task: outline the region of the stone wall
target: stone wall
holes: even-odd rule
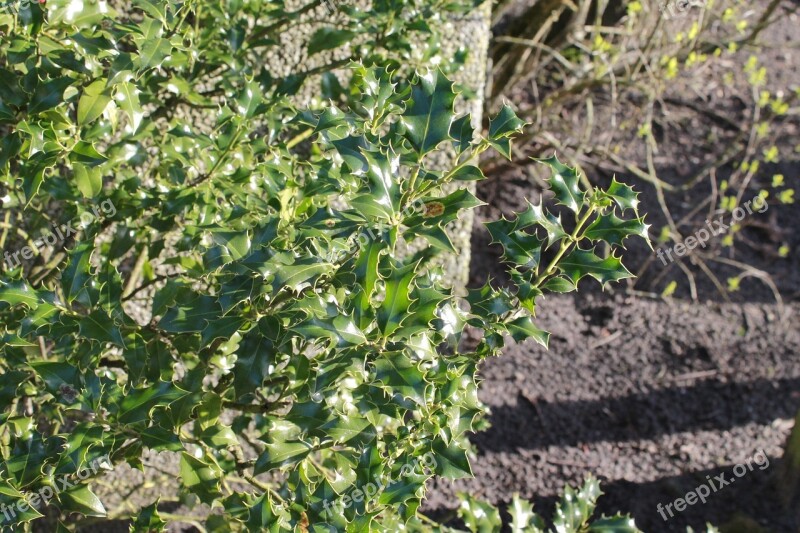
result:
[[[166,502],[176,500],[178,492],[178,455],[174,453],[148,451],[142,457],[145,473],[122,464],[100,479],[95,486],[96,492],[107,508],[110,517],[126,515],[142,506],[148,505],[159,499]],[[468,59],[464,67],[455,77],[455,81],[471,89],[475,96],[472,100],[458,99],[458,112],[470,112],[477,130],[481,127],[491,6],[487,3],[465,16],[451,16],[440,21],[442,60],[446,61],[462,48],[468,51]],[[347,47],[307,58],[306,42],[320,24],[314,21],[338,16],[330,9],[331,4],[324,3],[306,15],[308,21],[297,24],[276,36],[280,43],[264,59],[275,76],[285,76],[298,71],[303,71],[349,57],[352,52]],[[445,257],[443,265],[449,279],[457,289],[463,290],[469,275],[470,241],[473,218],[470,213],[454,223],[451,232],[453,243],[460,252],[458,256]],[[298,104],[319,104],[319,97],[315,92],[320,80],[309,79],[300,94]],[[178,502],[165,506],[177,514],[202,517],[210,511],[205,505],[189,509]],[[99,525],[86,531],[128,532],[127,524],[121,521]],[[453,155],[444,151],[438,163],[444,168],[449,165]],[[287,2],[287,11],[302,8],[303,2]],[[170,530],[179,531],[180,525]],[[344,69],[340,74],[346,76]]]

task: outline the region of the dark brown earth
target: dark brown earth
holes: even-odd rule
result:
[[[784,444],[800,406],[800,236],[800,204],[780,205],[774,202],[765,213],[754,216],[734,250],[721,253],[768,273],[786,305],[779,306],[771,289],[756,277],[744,278],[740,290],[724,298],[696,265],[686,264],[696,278],[698,301],[690,301],[686,275],[674,266],[665,274],[649,248],[634,244],[625,255],[630,269],[639,274],[649,258],[651,264],[637,284],[604,293],[587,283],[578,294],[547,298],[538,311],[539,325],[553,332],[549,351],[532,344],[507,346],[502,357],[488,361],[482,369],[481,399],[491,408],[491,428],[473,437],[475,479],[432,483],[424,509],[432,516],[455,523],[456,491],[465,491],[498,504],[508,503],[514,491],[533,501],[537,509],[548,518],[564,484],[578,484],[591,472],[603,481],[602,513],[630,512],[644,531],[686,531],[687,525],[704,531],[706,522],[719,526],[735,521],[744,531],[800,532],[800,513],[782,508],[774,485]],[[678,186],[704,166],[719,147],[707,143],[710,133],[723,143],[731,124],[714,124],[706,117],[688,113],[661,131],[658,176]],[[479,196],[490,204],[479,213],[482,221],[524,209],[524,199],[537,200],[542,192],[526,166],[497,167],[488,183],[479,188]],[[723,69],[740,68],[730,64],[707,70],[702,79],[690,80],[670,90],[685,100],[738,121],[748,113],[741,94],[749,89],[718,84]],[[786,43],[797,40],[798,18],[787,18],[764,34],[766,47],[756,52],[770,68],[770,90],[784,90],[799,84],[797,50]],[[762,167],[744,198],[753,197],[776,173],[783,173],[788,183],[800,190],[797,115],[782,122],[779,140],[783,162]],[[503,282],[506,278],[497,247],[489,245],[489,235],[478,223],[472,234],[471,286],[483,284],[489,276]],[[666,505],[721,473],[736,481],[665,522],[656,507]],[[617,172],[617,179],[637,186],[648,222],[659,228],[665,224],[652,187],[633,176]],[[665,198],[677,220],[711,193],[706,180],[694,188]],[[763,449],[770,465],[735,478],[732,469]],[[709,262],[712,273],[724,283],[736,270]],[[605,186],[612,177],[599,167],[590,167],[592,182]],[[679,283],[674,299],[657,297],[672,279]],[[643,157],[632,138],[627,155],[643,167]],[[792,250],[788,258],[778,258],[773,252],[783,243]],[[707,94],[692,90],[692,86],[710,87]],[[721,180],[732,169],[724,167],[718,173]]]
[[[475,479],[454,484],[439,481],[431,487],[428,509],[452,508],[454,490],[465,490],[494,502],[507,502],[515,491],[532,500],[548,515],[563,483],[577,484],[590,471],[605,481],[601,510],[631,512],[645,531],[684,531],[686,525],[701,527],[706,520],[719,525],[741,511],[774,531],[797,531],[798,524],[782,518],[770,482],[793,416],[800,407],[800,334],[796,329],[800,305],[791,304],[781,322],[773,305],[688,304],[607,295],[550,298],[540,309],[541,324],[553,333],[549,352],[535,345],[510,346],[502,357],[489,361],[483,369],[482,399],[490,406],[492,428],[471,439],[478,453],[474,463]],[[725,472],[763,449],[770,458],[770,467],[752,472],[714,495],[705,506],[697,505],[664,524],[655,510],[658,503],[666,504],[702,483],[707,475]]]

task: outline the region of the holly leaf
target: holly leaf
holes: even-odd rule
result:
[[[458,516],[462,519],[469,530],[476,533],[493,533],[501,530],[502,523],[499,511],[496,507],[487,502],[479,500],[466,493],[459,493],[458,496],[461,501],[461,504],[458,509]]]
[[[182,486],[198,497],[201,502],[211,505],[215,500],[221,496],[220,487],[220,479],[222,475],[222,470],[212,459],[201,460],[185,452],[181,453],[180,468],[180,477]]]
[[[162,520],[158,512],[158,499],[154,503],[140,509],[137,514],[136,518],[131,525],[131,533],[150,533],[162,531],[164,530],[167,524],[164,520]]]
[[[329,338],[336,347],[341,348],[360,345],[366,342],[366,338],[364,334],[355,324],[351,318],[343,315],[339,315],[331,320],[321,320],[314,317],[310,318],[291,328],[294,331],[305,337],[306,339]]]
[[[297,291],[303,286],[310,284],[321,275],[333,270],[333,265],[325,262],[320,262],[317,258],[309,257],[297,259],[292,265],[283,265],[279,266],[274,276],[272,284],[273,292],[276,293],[283,288],[287,288],[292,291]]]
[[[406,218],[403,223],[409,228],[407,238],[419,234],[424,234],[425,230],[420,230],[417,226],[424,225],[430,227],[435,225],[440,227],[457,219],[462,210],[474,208],[485,204],[467,189],[463,188],[456,190],[444,197],[435,198],[427,198],[423,200],[421,212]]]
[[[111,91],[107,86],[106,80],[101,79],[93,82],[85,87],[78,103],[77,117],[79,125],[84,126],[91,123],[101,116],[112,99]]]
[[[644,239],[649,243],[648,230],[650,226],[643,223],[641,219],[624,220],[619,218],[613,212],[607,214],[598,216],[586,230],[584,236],[592,240],[609,242],[609,244],[622,246],[625,239],[631,235],[640,237]]]
[[[72,165],[75,179],[78,189],[85,198],[92,198],[98,195],[102,190],[103,185],[101,172],[97,168],[85,165],[81,163],[74,162]]]
[[[466,114],[453,121],[450,128],[450,136],[453,140],[453,144],[458,154],[462,153],[470,147],[474,137],[474,127],[472,126],[470,114]]]
[[[39,518],[43,516],[40,512],[26,504],[22,511],[17,505],[21,502],[26,501],[25,495],[4,479],[0,479],[0,505],[2,509],[14,509],[8,518],[3,517],[3,527],[8,526],[15,530],[14,525],[29,522]]]
[[[472,165],[465,165],[452,174],[451,179],[457,181],[480,181],[486,179],[486,177],[480,168]]]
[[[170,382],[160,382],[144,388],[130,390],[123,398],[116,416],[119,422],[123,424],[136,424],[148,420],[153,409],[160,406],[165,407],[189,393],[181,389]]]
[[[401,323],[408,315],[408,311],[411,304],[411,284],[416,276],[415,271],[416,265],[408,265],[400,268],[394,267],[390,275],[385,281],[385,297],[377,313],[378,325],[384,337],[390,337],[394,331],[398,329]]]
[[[517,133],[521,132],[526,123],[523,120],[519,119],[513,110],[508,104],[504,104],[497,116],[490,119],[489,136],[489,141],[497,141],[508,138]]]
[[[432,452],[435,457],[435,465],[434,470],[437,475],[450,479],[458,479],[472,477],[473,475],[467,453],[464,449],[455,442],[452,442],[448,445],[441,440],[435,440],[432,447]]]
[[[380,279],[378,268],[381,253],[385,245],[378,241],[371,241],[361,248],[355,263],[354,273],[356,278],[356,282],[363,290],[359,300],[360,310],[367,309],[370,305],[370,299],[375,291],[376,285]]]
[[[503,248],[503,258],[507,261],[528,268],[535,268],[540,263],[541,251],[544,241],[540,240],[535,234],[530,234],[523,231],[515,231],[516,223],[502,219],[494,222],[484,223],[492,238],[492,243],[500,244]]]
[[[533,504],[520,498],[518,493],[514,493],[508,511],[512,518],[510,528],[512,533],[545,533],[546,527],[544,521],[533,510]]]
[[[104,344],[113,344],[119,347],[125,347],[120,329],[108,315],[100,309],[96,309],[79,321],[79,334],[84,338]]]
[[[574,283],[568,279],[558,276],[557,277],[553,277],[547,280],[541,287],[546,290],[557,293],[568,293],[577,289]]]
[[[454,104],[456,95],[453,90],[453,84],[439,69],[423,74],[419,74],[411,89],[411,98],[400,120],[406,129],[405,136],[419,155],[424,155],[434,149],[442,142],[451,138],[450,131],[454,116]]]
[[[367,163],[366,174],[369,181],[368,193],[358,196],[352,200],[352,205],[364,215],[387,219],[392,219],[399,210],[400,195],[398,185],[395,178],[396,174],[396,169],[399,165],[399,158],[392,154],[363,149],[362,153]]]
[[[181,301],[176,305],[168,310],[159,322],[157,326],[165,331],[175,333],[199,332],[204,330],[209,322],[216,321],[222,313],[221,307],[216,299],[210,296],[202,295],[195,295],[194,299]]]
[[[63,510],[67,512],[77,512],[89,517],[105,517],[107,513],[100,499],[85,485],[81,485],[60,493],[59,492],[58,497],[62,504]]]
[[[38,292],[34,289],[26,282],[22,280],[9,282],[0,280],[0,302],[5,302],[13,306],[23,304],[31,309],[36,309],[41,301],[41,297]]]
[[[542,202],[538,205],[528,202],[528,208],[524,211],[516,215],[516,223],[514,229],[517,230],[526,229],[535,226],[541,227],[545,230],[547,237],[547,243],[546,248],[548,248],[568,235],[560,218],[553,215],[544,208]]]
[[[297,464],[313,450],[312,446],[302,441],[291,441],[289,442],[276,442],[268,443],[264,451],[259,457],[255,464],[254,471],[255,475],[278,468]]]
[[[521,317],[505,324],[513,339],[517,342],[521,342],[529,338],[533,338],[537,343],[547,348],[549,343],[550,333],[540,329],[535,325],[530,317]]]
[[[41,113],[58,106],[64,102],[64,95],[66,90],[75,80],[69,77],[60,77],[43,82],[40,82],[37,86],[27,110],[31,115]]]
[[[612,255],[604,259],[595,254],[594,250],[584,251],[577,248],[573,250],[558,263],[558,269],[562,272],[576,285],[580,279],[586,276],[592,277],[603,285],[609,282],[634,277],[624,266],[620,260]]]
[[[613,199],[615,203],[619,206],[623,213],[627,209],[633,209],[636,213],[639,204],[638,195],[630,186],[616,181],[616,179],[612,177],[612,183],[605,192],[609,197]]]
[[[565,206],[577,214],[584,205],[584,194],[581,190],[579,184],[579,176],[576,170],[568,167],[559,162],[556,156],[549,157],[551,158],[537,160],[550,166],[554,173],[548,180],[549,185],[554,193],[558,203]]]
[[[418,404],[425,405],[425,392],[427,385],[424,379],[424,375],[408,356],[401,352],[383,353],[374,363],[376,374],[376,380],[384,384],[391,393],[396,393],[403,397],[411,399]]]
[[[137,132],[142,122],[144,116],[139,97],[139,90],[133,83],[125,81],[116,85],[114,98],[121,110],[127,115],[130,122],[128,133],[132,135]]]
[[[582,488],[577,491],[571,487],[566,487],[563,496],[557,505],[554,518],[554,525],[557,530],[562,531],[578,531],[582,530],[594,512],[597,500],[601,494],[599,481],[592,477],[589,477]]]

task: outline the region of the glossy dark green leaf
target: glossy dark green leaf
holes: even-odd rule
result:
[[[526,210],[517,214],[514,229],[518,230],[530,228],[538,226],[544,229],[547,237],[547,243],[546,247],[548,248],[568,235],[562,224],[560,217],[556,217],[545,209],[541,203],[539,205],[528,203]]]
[[[348,346],[356,346],[366,342],[366,338],[364,334],[355,324],[351,318],[344,316],[338,316],[330,320],[322,320],[315,318],[311,318],[293,327],[292,330],[302,335],[306,338],[329,338],[337,347],[342,348]]]
[[[412,362],[408,356],[401,352],[390,352],[382,354],[374,364],[376,371],[376,379],[384,384],[389,391],[411,399],[420,404],[425,404],[425,391],[427,387],[423,372]]]
[[[409,308],[411,304],[411,285],[415,276],[415,265],[410,265],[393,269],[389,278],[384,280],[385,286],[385,297],[377,313],[379,327],[384,337],[388,337],[399,328],[402,321],[407,317]]]
[[[151,533],[164,531],[167,524],[164,520],[162,520],[158,512],[158,500],[156,502],[142,508],[138,513],[136,518],[131,525],[131,533]]]
[[[462,210],[469,210],[484,204],[467,189],[458,189],[444,197],[432,198],[427,198],[423,200],[422,208],[420,212],[405,219],[405,224],[412,229],[412,234],[417,234],[421,231],[418,227],[424,224],[425,226],[442,225],[450,223],[458,218]]]
[[[57,398],[60,398],[69,391],[69,395],[76,396],[83,387],[80,370],[76,367],[66,362],[50,361],[37,361],[29,364],[34,371],[45,383],[47,390]]]
[[[492,243],[500,244],[503,248],[503,255],[506,260],[520,266],[528,268],[533,268],[537,267],[540,261],[541,251],[544,241],[540,240],[535,234],[530,234],[523,231],[514,231],[515,223],[503,219],[498,221],[488,223],[484,224],[492,237]]]
[[[568,279],[561,277],[556,276],[549,279],[542,285],[542,289],[558,293],[568,293],[573,291],[577,289],[574,283]]]
[[[79,327],[79,334],[84,338],[104,344],[113,344],[119,347],[124,347],[125,345],[120,329],[104,311],[98,309],[80,320]]]
[[[366,174],[369,181],[369,192],[354,198],[351,203],[357,210],[367,216],[392,219],[399,210],[400,195],[395,169],[399,163],[399,158],[390,154],[374,151],[362,151],[367,164]]]
[[[185,452],[181,454],[180,467],[180,477],[182,486],[190,490],[193,494],[197,495],[201,502],[205,503],[210,505],[213,501],[221,496],[220,487],[220,479],[222,475],[222,471],[217,464],[207,459],[205,460],[198,459]]]
[[[529,338],[531,338],[546,348],[548,347],[550,334],[545,331],[540,329],[535,325],[530,317],[521,317],[505,324],[508,330],[516,342],[521,342]]]
[[[480,181],[486,179],[486,177],[483,173],[480,168],[472,165],[465,165],[459,169],[452,175],[452,179],[456,181]]]
[[[435,471],[437,475],[450,479],[458,479],[473,476],[471,466],[467,455],[467,451],[454,442],[451,442],[449,446],[440,441],[436,441],[433,446],[432,452],[435,458]]]
[[[65,76],[39,83],[34,93],[28,108],[29,114],[37,114],[53,108],[63,103],[63,97],[66,90],[75,80]]]
[[[490,120],[489,135],[489,139],[495,141],[500,139],[507,138],[521,131],[525,124],[523,120],[519,119],[514,111],[508,104],[504,104],[497,116]]]
[[[272,497],[269,493],[265,493],[257,499],[253,505],[248,510],[247,519],[245,524],[249,531],[262,531],[272,533],[279,533],[281,530],[277,514],[274,509],[274,505],[272,502]]]
[[[98,169],[79,163],[73,163],[73,171],[78,189],[85,198],[92,198],[98,195],[102,190],[102,175]]]
[[[579,185],[579,176],[576,170],[566,166],[559,162],[556,156],[539,160],[539,161],[548,165],[554,171],[548,181],[558,203],[567,207],[571,210],[576,213],[584,206],[584,194]]]
[[[41,301],[39,294],[27,283],[23,281],[13,281],[7,282],[0,279],[0,302],[5,302],[11,305],[16,305],[23,304],[29,308],[35,309]]]
[[[450,129],[450,135],[453,140],[457,153],[461,153],[468,149],[471,144],[472,144],[474,136],[474,129],[471,123],[471,119],[470,115],[463,115],[452,122]]]
[[[434,149],[442,142],[451,138],[450,130],[454,117],[454,107],[455,95],[452,89],[453,85],[439,69],[418,76],[416,83],[412,85],[411,94],[411,99],[403,113],[401,120],[406,129],[406,137],[418,153],[423,155]]]
[[[463,501],[458,510],[458,515],[470,531],[477,533],[493,533],[500,530],[502,525],[499,510],[488,502],[484,502],[463,493],[459,493],[459,498]]]
[[[304,442],[297,441],[293,442],[279,442],[267,444],[265,451],[259,457],[255,465],[255,473],[259,474],[273,469],[296,464],[308,455],[312,449],[310,445]]]
[[[70,255],[70,259],[68,265],[62,274],[61,281],[63,289],[68,301],[72,302],[77,299],[87,303],[89,302],[87,288],[91,282],[90,259],[93,249],[90,243],[84,242],[76,246]]]
[[[120,423],[127,424],[134,424],[148,420],[153,409],[157,407],[166,407],[171,403],[185,396],[187,392],[168,382],[160,382],[160,383],[140,389],[135,389],[128,392],[125,396],[120,405],[116,416]]]
[[[310,284],[321,275],[332,270],[332,266],[330,263],[320,262],[313,258],[299,259],[291,265],[283,266],[275,275],[272,286],[275,293],[283,288],[287,288],[292,291],[296,291],[303,285]]]
[[[621,210],[632,209],[636,212],[639,204],[638,197],[638,193],[634,192],[633,188],[627,185],[617,182],[615,178],[612,178],[612,183],[605,192],[609,196],[614,200]]]
[[[554,527],[568,531],[579,531],[583,529],[585,525],[589,520],[594,511],[597,500],[601,494],[599,482],[595,479],[590,477],[581,489],[577,491],[570,487],[566,487],[564,494],[560,501],[557,505],[554,517]]]
[[[112,91],[107,88],[106,80],[96,80],[84,88],[78,103],[77,117],[79,125],[84,126],[93,122],[100,117],[112,100]]]
[[[129,128],[126,132],[133,134],[137,132],[142,122],[144,116],[139,97],[140,91],[133,83],[125,81],[116,85],[114,99],[121,110],[127,115],[129,122]]]
[[[583,234],[588,238],[597,241],[603,241],[615,245],[623,245],[623,241],[630,236],[637,236],[642,238],[649,242],[648,231],[649,225],[644,224],[640,219],[624,220],[619,218],[613,212],[598,216],[595,220],[586,230]]]
[[[595,254],[594,251],[587,251],[575,249],[562,259],[558,265],[558,269],[562,272],[575,284],[585,276],[589,276],[595,279],[604,285],[609,282],[632,277],[632,275],[622,264],[620,260],[612,255],[604,259]]]
[[[105,517],[107,513],[105,508],[99,498],[85,485],[81,485],[74,488],[59,493],[58,497],[62,504],[63,510],[69,512],[78,512],[85,516],[98,517]]]
[[[75,144],[70,155],[70,160],[74,163],[78,163],[91,166],[95,166],[104,162],[108,159],[98,152],[92,144],[81,141]]]
[[[25,502],[25,495],[4,479],[0,479],[0,505],[5,509],[13,508],[13,514],[9,512],[8,518],[3,521],[3,526],[12,526],[29,522],[43,516],[39,511],[24,503],[20,505],[20,501]],[[16,506],[21,505],[21,508]]]
[[[221,315],[221,308],[218,303],[213,297],[198,294],[195,298],[171,307],[159,322],[159,327],[166,331],[175,333],[196,332],[202,331],[206,328],[208,323],[218,320]]]

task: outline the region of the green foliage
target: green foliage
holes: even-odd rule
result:
[[[274,79],[259,61],[274,32],[297,18],[273,3],[255,2],[230,10],[213,3],[154,3],[142,0],[129,20],[93,5],[79,13],[29,4],[16,15],[0,16],[13,38],[0,46],[3,60],[0,171],[5,189],[3,245],[36,250],[17,265],[4,265],[0,282],[0,364],[1,497],[11,503],[84,470],[97,456],[141,469],[144,450],[179,452],[183,499],[221,507],[205,524],[207,530],[391,530],[415,518],[428,478],[471,476],[466,439],[485,410],[477,398],[476,368],[485,357],[499,354],[505,336],[547,344],[547,334],[532,322],[538,296],[571,290],[586,276],[604,283],[630,276],[612,251],[630,235],[646,236],[629,188],[583,191],[576,172],[551,158],[553,192],[566,209],[567,223],[540,205],[488,225],[513,273],[511,287],[485,286],[462,298],[447,284],[434,258],[452,248],[447,225],[481,203],[463,183],[484,178],[474,161],[491,146],[509,156],[511,139],[524,125],[508,107],[492,118],[488,137],[475,136],[469,118],[454,115],[455,88],[442,70],[422,70],[414,77],[381,56],[384,46],[403,56],[415,35],[431,33],[424,20],[432,8],[413,2],[379,3],[368,13],[346,8],[349,23],[312,39],[309,54],[343,42],[354,33],[372,41],[362,62],[349,64],[352,81],[326,108],[298,110],[285,96],[299,89],[306,74]],[[51,500],[64,520],[107,513],[90,484],[101,469]],[[131,516],[134,531],[162,530],[169,518],[152,503]],[[463,351],[458,343],[467,326],[484,330],[485,338],[475,350]],[[48,247],[37,244],[53,227],[77,227]],[[354,487],[381,486],[370,499],[344,501]],[[450,144],[456,160],[444,170],[432,161]],[[411,242],[429,243],[415,254],[400,253]],[[40,513],[29,509],[12,522],[27,523]],[[597,242],[609,242],[612,252],[602,256]],[[269,12],[267,23],[254,14]]]
[[[507,509],[511,519],[509,524],[511,533],[543,533],[547,532],[570,533],[586,533],[590,532],[603,533],[617,532],[622,533],[636,533],[640,531],[635,525],[634,520],[627,516],[619,515],[612,517],[603,517],[592,520],[598,498],[602,495],[599,482],[590,476],[579,491],[567,486],[563,495],[556,507],[552,522],[554,528],[548,529],[543,518],[534,512],[532,504],[515,494]],[[467,494],[460,494],[461,504],[459,508],[459,516],[471,532],[484,533],[500,531],[502,523],[499,510],[489,503],[477,499]]]

